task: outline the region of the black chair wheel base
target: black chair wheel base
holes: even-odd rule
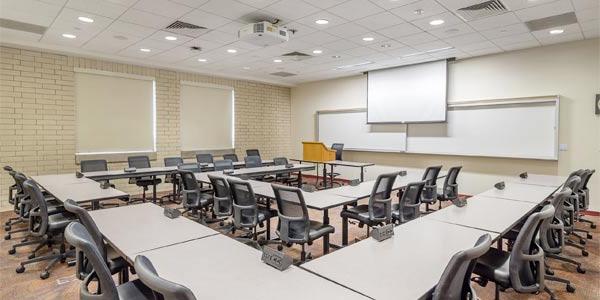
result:
[[[11,239],[11,235],[9,234],[8,234],[4,236],[5,241],[6,240],[10,240]]]
[[[586,257],[590,254],[585,250],[582,250],[582,254],[585,258]]]
[[[593,239],[593,238],[592,234],[588,233],[586,237],[588,238],[586,239]]]
[[[592,224],[589,226],[593,229],[596,229],[596,224]]]
[[[44,280],[48,278],[49,278],[50,274],[48,271],[44,271],[40,273],[40,278]]]
[[[574,293],[576,289],[575,288],[573,285],[569,284],[566,287],[567,292],[572,293]]]
[[[33,253],[29,255],[28,258],[29,259],[31,259],[35,258],[35,253]]]
[[[8,254],[13,255],[16,253],[16,249],[9,249],[8,252]]]
[[[585,274],[586,272],[586,270],[580,266],[577,267],[577,272],[581,274]]]
[[[25,267],[24,266],[20,266],[15,270],[17,274],[18,273],[23,273],[25,271]]]

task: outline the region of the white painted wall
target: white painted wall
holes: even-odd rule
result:
[[[567,175],[571,171],[578,168],[596,168],[600,173],[600,117],[594,114],[593,106],[595,94],[600,92],[600,39],[595,39],[522,50],[456,61],[449,65],[448,101],[455,101],[477,99],[521,97],[559,94],[561,99],[559,142],[568,146],[568,150],[559,153],[559,160],[555,161],[415,154],[359,152],[348,152],[344,154],[346,160],[367,161],[394,168],[399,166],[416,167],[438,164],[446,166],[463,165],[463,173],[460,181],[462,193],[474,194],[487,190],[497,179],[524,171],[534,173]],[[292,88],[292,126],[291,139],[293,156],[302,157],[301,141],[315,139],[316,134],[315,121],[316,111],[347,108],[366,107],[366,76],[358,76],[303,84]],[[600,212],[600,174],[595,174],[590,185],[592,192],[592,209]],[[367,178],[371,178],[387,168],[378,166],[369,170]],[[356,170],[340,169],[345,177],[356,178]]]

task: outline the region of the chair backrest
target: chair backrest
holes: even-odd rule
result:
[[[545,273],[544,260],[544,252],[536,240],[541,224],[548,219],[554,217],[555,208],[550,204],[545,206],[538,212],[531,214],[527,219],[521,228],[512,248],[509,263],[509,275],[512,287],[516,291],[522,293],[534,293],[542,290],[544,286],[544,277]]]
[[[557,254],[561,252],[564,244],[564,238],[563,234],[564,230],[564,226],[562,221],[564,210],[564,202],[572,193],[571,189],[565,186],[559,193],[555,193],[550,200],[551,205],[553,206],[555,210],[553,218],[550,218],[542,223],[540,227],[539,238],[540,245],[545,252]]]
[[[13,171],[15,170],[11,167],[12,166],[6,165],[3,167],[3,170],[8,172]]]
[[[142,255],[139,255],[135,257],[134,267],[138,276],[142,283],[148,287],[154,292],[156,300],[161,300],[165,299],[168,300],[172,299],[183,300],[195,300],[195,297],[190,289],[182,285],[170,281],[160,277],[152,264],[148,258]]]
[[[233,153],[229,154],[225,154],[223,155],[223,159],[228,159],[232,161],[233,162],[237,162],[239,161],[238,158],[237,154]]]
[[[256,156],[260,157],[260,153],[258,149],[247,149],[246,151],[246,155],[249,156]]]
[[[331,149],[335,150],[336,152],[335,159],[338,160],[343,160],[342,155],[343,157],[343,152],[344,144],[342,143],[333,143],[331,147]]]
[[[102,159],[97,159],[95,160],[82,160],[80,163],[80,168],[81,172],[91,172],[102,171],[106,171],[108,170],[107,161]]]
[[[399,214],[400,222],[403,223],[418,218],[420,215],[421,195],[424,187],[426,185],[426,181],[421,181],[417,182],[413,182],[408,184],[400,197],[399,202]]]
[[[199,186],[197,181],[193,172],[189,170],[179,170],[178,172],[180,176],[182,184],[184,190],[188,191],[199,190]]]
[[[232,215],[233,211],[232,200],[230,188],[227,180],[223,177],[211,175],[209,173],[208,177],[210,181],[214,191],[213,201],[213,210],[214,214],[218,217],[228,216]]]
[[[16,199],[15,203],[20,205],[19,209],[19,213],[20,217],[24,218],[28,217],[29,213],[32,208],[32,202],[30,197],[25,192],[24,183],[27,179],[26,175],[20,172],[12,171],[8,173],[13,177],[16,185],[16,191],[15,195]]]
[[[422,195],[423,201],[429,200],[430,201],[434,201],[437,197],[437,179],[440,172],[443,166],[431,166],[427,167],[423,175],[422,180],[426,181],[426,183]]]
[[[233,163],[231,160],[227,159],[222,159],[224,160],[219,160],[214,162],[214,170],[216,171],[220,171],[230,169],[234,169]]]
[[[31,201],[31,209],[29,213],[29,231],[32,235],[37,236],[43,236],[47,233],[49,220],[48,209],[46,201],[44,196],[41,190],[37,184],[31,179],[27,179],[23,184],[23,187],[25,192]]]
[[[474,291],[471,286],[471,275],[475,266],[477,259],[487,252],[490,247],[492,240],[490,234],[484,234],[478,239],[473,247],[465,250],[460,251],[453,255],[445,269],[437,285],[434,290],[432,297],[433,300],[454,300],[475,299]]]
[[[213,155],[209,153],[200,153],[202,154],[197,154],[196,157],[198,163],[212,163],[214,162]]]
[[[310,222],[308,212],[301,189],[293,187],[289,187],[280,185],[272,184],[275,196],[277,202],[279,222],[278,230],[279,236],[283,242],[290,243],[304,243],[309,242]]]
[[[238,228],[244,227],[247,228],[254,228],[258,223],[257,217],[258,215],[258,209],[255,195],[251,185],[248,181],[246,181],[234,178],[228,178],[227,181],[230,187],[233,204],[233,213],[234,225]]]
[[[586,175],[584,179],[583,180],[581,188],[583,190],[587,190],[588,188],[587,186],[589,181],[591,177],[595,172],[595,169],[587,169],[586,171]]]
[[[150,161],[148,156],[131,156],[129,157],[128,158],[128,163],[129,167],[142,168],[150,168],[151,166]]]
[[[453,200],[458,198],[458,187],[457,178],[463,166],[456,166],[449,169],[444,181],[443,193],[444,199],[449,200]]]
[[[246,156],[244,159],[245,163],[245,167],[248,168],[262,167],[263,166],[262,161],[260,156]]]
[[[179,166],[179,165],[184,163],[183,158],[181,157],[165,157],[164,160],[164,165],[168,167],[171,166]]]
[[[119,297],[116,285],[111,275],[108,267],[93,239],[83,225],[76,222],[71,222],[65,229],[65,238],[69,244],[82,251],[91,264],[93,271],[82,281],[80,288],[80,299],[85,300],[118,300]],[[89,291],[88,286],[92,280],[97,280],[99,286],[96,295]]]
[[[288,163],[288,161],[286,157],[277,157],[273,158],[273,164],[276,165],[287,165]]]
[[[397,172],[393,172],[389,173],[381,174],[377,177],[369,198],[368,207],[369,218],[371,221],[382,222],[387,222],[391,221],[391,214],[392,202],[391,195],[394,183],[399,173]]]

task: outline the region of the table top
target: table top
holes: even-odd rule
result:
[[[361,198],[369,197],[376,182],[376,180],[371,180],[362,182],[356,186],[346,185],[340,187],[323,190],[325,192],[341,196],[360,199]],[[397,176],[393,186],[394,190],[400,189],[406,187],[410,183],[414,182],[418,182],[422,180],[422,172],[414,170],[407,170],[407,176]]]
[[[122,178],[128,178],[145,176],[160,175],[167,174],[178,170],[177,166],[171,166],[167,167],[163,166],[161,167],[141,168],[137,168],[135,172],[125,172],[123,169],[119,170],[97,171],[93,172],[87,172],[83,173],[86,177],[97,180],[101,179]]]
[[[528,174],[528,177],[524,179],[518,176],[510,177],[507,181],[515,183],[520,183],[524,184],[537,185],[555,187],[561,187],[568,177],[564,176],[547,175],[539,174]]]
[[[218,232],[210,228],[184,217],[180,217],[171,219],[163,215],[163,208],[157,205],[150,203],[142,203],[144,204],[122,206],[113,208],[91,211],[90,214],[107,241],[111,245],[122,255],[132,262],[137,253],[196,239],[203,238],[212,235],[218,234]]]
[[[318,190],[320,191],[310,192],[302,191],[304,198],[306,206],[311,209],[322,210],[328,209],[346,204],[355,202],[358,198],[352,198],[338,195],[326,192],[326,190]],[[271,199],[275,199],[273,188],[269,185],[270,186],[263,186],[253,187],[254,193],[257,195],[263,196]]]
[[[261,252],[220,234],[201,239],[140,253],[146,256],[151,261],[159,276],[173,282],[179,283],[187,287],[193,292],[197,299],[279,299],[283,298],[303,300],[316,298],[323,299],[369,299],[348,289],[294,266],[284,271],[280,271],[265,264],[261,260]]]
[[[501,198],[520,201],[530,202],[538,204],[553,194],[557,189],[557,187],[534,185],[527,184],[506,182],[504,190],[500,190],[493,187],[485,192],[478,194],[479,196],[483,196]]]
[[[72,175],[63,174],[59,175],[53,175],[35,176],[31,178],[58,200],[63,201],[70,199],[78,203],[83,203],[116,198],[127,197],[129,194],[113,188],[102,189],[99,183],[87,178],[83,178],[77,179],[74,174]]]
[[[382,242],[369,238],[304,264],[301,267],[378,300],[393,299],[416,299],[423,296],[437,284],[443,271],[453,255],[459,251],[473,247],[480,236],[485,235],[485,231],[420,218],[396,227],[394,237]],[[497,234],[491,233],[492,238],[496,238]]]
[[[374,163],[358,162],[349,161],[337,160],[332,160],[330,161],[326,161],[325,164],[327,164],[337,166],[357,167],[364,167],[376,165]]]
[[[283,165],[266,166],[253,168],[236,169],[230,176],[240,176],[247,175],[249,176],[267,174],[265,175],[274,174],[292,172],[302,171],[307,170],[312,170],[315,168],[313,165],[301,164],[294,164],[293,168],[287,168]]]
[[[477,195],[472,197],[467,200],[467,205],[463,207],[459,207],[453,205],[429,214],[422,218],[432,220],[474,228],[497,233],[503,233],[508,230],[531,211],[538,206],[536,203],[481,196]]]

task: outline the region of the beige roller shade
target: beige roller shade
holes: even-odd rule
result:
[[[223,86],[207,85],[189,82],[182,82],[180,94],[181,102],[181,147],[183,151],[214,150],[232,149],[234,144],[233,137],[233,132],[234,116],[233,112],[234,98],[234,92],[232,88]]]
[[[154,82],[153,78],[131,75],[98,71],[76,70],[75,76],[76,84],[76,111],[77,150],[78,154],[93,153],[146,152],[155,150],[155,141]]]

